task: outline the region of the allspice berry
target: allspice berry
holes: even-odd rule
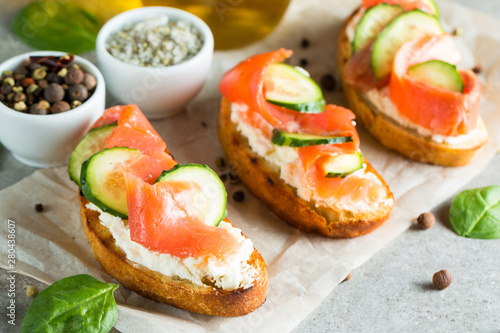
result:
[[[442,290],[446,288],[450,285],[452,281],[452,277],[449,271],[445,270],[443,270],[436,272],[433,276],[432,281],[434,285],[437,289]]]
[[[85,73],[84,76],[82,83],[89,91],[93,90],[95,88],[97,84],[97,80],[95,76],[91,74],[87,73]]]
[[[76,100],[82,102],[86,100],[88,96],[88,91],[86,87],[81,84],[76,84],[72,86],[71,86],[68,91],[69,99],[70,101],[74,101]]]
[[[422,213],[417,219],[417,224],[419,228],[425,230],[431,228],[435,223],[435,218],[433,214],[431,213]]]
[[[50,83],[44,93],[44,97],[48,102],[53,103],[60,101],[64,98],[65,92],[63,88],[59,84],[55,83]]]
[[[74,67],[70,67],[67,71],[66,75],[64,76],[64,80],[66,84],[71,85],[78,84],[82,82],[84,78],[84,74],[82,70]]]
[[[53,114],[61,113],[67,111],[68,111],[72,108],[71,107],[67,102],[63,101],[59,101],[52,105],[51,110]]]

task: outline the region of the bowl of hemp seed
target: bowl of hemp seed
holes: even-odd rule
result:
[[[207,79],[213,57],[213,36],[207,25],[199,18],[183,10],[167,7],[142,7],[119,14],[108,21],[99,32],[96,44],[96,53],[99,67],[105,79],[108,90],[118,102],[125,104],[136,104],[149,119],[159,119],[175,115],[183,111],[185,107],[199,92]]]

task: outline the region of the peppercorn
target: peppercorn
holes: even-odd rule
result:
[[[82,103],[82,102],[78,100],[75,100],[71,102],[71,108],[73,109],[83,104]]]
[[[49,110],[50,108],[50,103],[48,101],[44,100],[40,100],[38,103],[38,105],[41,109],[42,108],[46,110]]]
[[[44,96],[47,101],[51,103],[54,103],[63,99],[65,94],[64,90],[59,84],[55,83],[51,83],[48,87],[44,92]]]
[[[23,74],[19,74],[17,73],[13,75],[14,80],[16,81],[20,81],[24,79],[25,77],[25,75]]]
[[[35,208],[36,212],[41,212],[45,209],[44,208],[43,204],[39,203],[35,205]]]
[[[201,123],[200,123],[203,128],[207,128],[207,124],[206,123],[202,121]]]
[[[28,93],[33,93],[39,88],[38,85],[34,84],[32,84],[28,86],[26,90],[27,93],[30,94]]]
[[[95,76],[91,74],[87,73],[85,73],[84,76],[82,83],[89,91],[93,90],[95,88],[97,84],[97,80]]]
[[[300,59],[300,66],[302,67],[306,67],[308,64],[308,60],[304,58]]]
[[[35,80],[42,80],[46,78],[47,74],[47,72],[46,67],[42,66],[33,71],[32,76]]]
[[[36,84],[35,80],[33,78],[27,77],[22,80],[21,85],[26,88],[27,87],[31,85]]]
[[[49,73],[46,78],[46,79],[49,84],[52,83],[62,84],[64,82],[64,78],[60,76],[55,73]]]
[[[301,44],[302,48],[308,48],[310,45],[309,40],[307,38],[303,38],[305,39],[302,39]]]
[[[59,101],[52,105],[51,110],[53,114],[55,114],[67,111],[71,109],[70,105],[67,102],[63,101]]]
[[[9,94],[12,90],[12,86],[8,84],[3,84],[0,88],[0,93],[4,94],[5,95]]]
[[[65,68],[63,68],[57,72],[57,75],[63,78],[65,77],[68,72],[68,69],[64,67]]]
[[[2,76],[6,77],[10,77],[13,76],[13,72],[10,70],[5,70],[2,72]]]
[[[35,97],[32,93],[28,93],[26,96],[26,103],[29,107],[29,105],[33,105],[35,101],[36,98]]]
[[[15,80],[11,77],[7,77],[3,79],[2,83],[3,85],[7,85],[14,86],[15,84]]]
[[[350,272],[349,273],[345,278],[343,281],[344,282],[350,280],[352,276],[352,271]]]
[[[244,200],[245,196],[245,194],[241,191],[236,191],[233,195],[233,200],[236,202],[240,202]]]
[[[39,103],[35,103],[37,104],[34,104],[30,107],[29,112],[32,114],[44,115],[48,114],[48,110],[39,106]]]
[[[15,103],[20,102],[25,102],[26,100],[26,95],[24,93],[20,92],[15,94],[13,100]]]
[[[229,173],[229,180],[231,184],[235,184],[239,182],[239,177],[236,175],[232,173]]]
[[[12,102],[15,95],[16,94],[12,92],[8,94],[7,95],[6,97],[7,101]]]
[[[74,67],[72,67],[67,70],[67,74],[64,76],[64,80],[66,84],[71,85],[78,84],[82,82],[84,78],[84,74],[82,70]]]
[[[38,295],[39,291],[37,287],[35,286],[30,286],[27,290],[26,292],[28,297],[33,298],[34,298]]]
[[[27,108],[26,103],[23,101],[18,102],[14,103],[14,107],[13,105],[14,110],[19,111],[25,111]]]
[[[450,285],[452,281],[452,277],[449,271],[445,270],[441,270],[441,271],[436,272],[433,276],[432,280],[433,284],[437,289],[442,290],[446,288]]]
[[[219,177],[222,182],[225,182],[226,181],[228,177],[226,173],[222,173],[224,174],[220,174]]]
[[[215,162],[216,162],[217,167],[221,168],[221,169],[225,167],[226,164],[224,158],[222,157],[217,157]]]
[[[336,81],[334,77],[330,74],[327,74],[322,77],[320,82],[323,89],[327,91],[334,91],[336,86]]]
[[[73,65],[69,66],[69,68],[73,68],[80,69],[80,66],[77,64],[71,64]]]
[[[12,92],[17,93],[19,93],[23,91],[24,90],[23,87],[19,86],[15,86],[13,87],[12,88]]]
[[[0,102],[2,102],[2,103],[6,101],[6,96],[5,95],[0,93]]]
[[[419,228],[425,230],[430,228],[433,227],[433,226],[435,222],[435,218],[433,214],[431,213],[422,213],[417,219],[417,224]]]
[[[88,96],[88,91],[86,87],[81,84],[76,84],[72,86],[71,86],[68,91],[69,99],[70,101],[74,101],[77,100],[82,102],[86,100]]]
[[[42,89],[47,89],[49,84],[47,81],[48,80],[42,80],[38,81],[38,86]]]
[[[41,67],[41,65],[40,64],[35,62],[31,62],[28,66],[29,71],[32,72]]]
[[[472,68],[472,71],[477,74],[481,73],[483,71],[483,67],[482,64],[478,63],[477,65]]]

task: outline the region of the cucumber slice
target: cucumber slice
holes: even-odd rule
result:
[[[444,33],[439,21],[436,17],[419,10],[412,10],[401,14],[395,18],[392,22],[387,25],[378,36],[373,46],[371,60],[372,69],[375,78],[379,80],[384,78],[390,74],[395,55],[401,46],[406,42],[424,34],[431,34],[440,35]]]
[[[278,130],[274,129],[271,140],[275,144],[281,146],[298,147],[302,147],[314,145],[334,144],[341,143],[352,142],[353,140],[352,136],[326,136],[305,134],[289,133],[282,132]]]
[[[456,92],[462,93],[464,88],[464,83],[459,73],[456,68],[456,66],[439,60],[433,60],[415,65],[409,68],[408,75],[418,80],[439,88]]]
[[[139,150],[123,147],[116,147],[111,149],[106,149],[95,154],[83,163],[81,173],[81,189],[85,197],[103,211],[124,219],[128,218],[127,196],[124,177],[121,168],[122,164],[126,164],[139,158],[143,155]]]
[[[440,17],[440,13],[438,7],[435,2],[434,0],[421,0],[422,2],[426,4],[432,9],[432,13],[429,13],[438,18]]]
[[[195,214],[202,218],[205,223],[209,225],[216,226],[224,219],[227,214],[226,208],[227,202],[227,194],[224,185],[217,174],[206,165],[196,164],[177,164],[172,169],[165,171],[157,178],[156,182],[173,181],[191,181],[199,185],[201,190],[197,197],[193,197],[189,208],[193,209]]]
[[[265,96],[266,100],[270,103],[303,113],[320,113],[324,111],[326,104],[320,88],[308,75],[304,74],[305,71],[283,63],[272,63],[267,67],[264,78]]]
[[[69,159],[68,170],[70,177],[78,186],[81,186],[80,178],[81,174],[81,166],[89,157],[105,148],[105,139],[110,135],[112,131],[118,124],[110,124],[98,128],[92,129],[84,136],[71,155]]]
[[[383,29],[386,25],[390,23],[393,19],[405,10],[399,5],[393,5],[382,3],[368,9],[362,17],[356,28],[352,46],[353,54],[371,42]]]
[[[345,154],[333,156],[326,161],[323,165],[323,169],[325,173],[325,178],[344,178],[348,175],[358,170],[363,168],[363,155],[359,152],[352,154]]]

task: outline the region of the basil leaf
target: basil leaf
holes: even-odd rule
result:
[[[116,321],[118,314],[117,306],[112,292],[119,287],[118,285],[101,282],[89,275],[83,274],[65,278],[56,282],[38,295],[30,305],[22,324],[21,333],[30,332],[109,332]]]
[[[467,190],[458,194],[451,204],[450,211],[450,217],[451,223],[457,234],[471,238],[488,239],[495,239],[500,238],[500,186],[491,186],[489,187]]]
[[[11,26],[12,31],[25,43],[35,48],[45,50],[54,50],[77,54],[94,49],[97,35],[100,27],[100,23],[96,16],[77,5],[71,2],[53,1],[35,1],[23,8],[19,14],[15,17]]]

